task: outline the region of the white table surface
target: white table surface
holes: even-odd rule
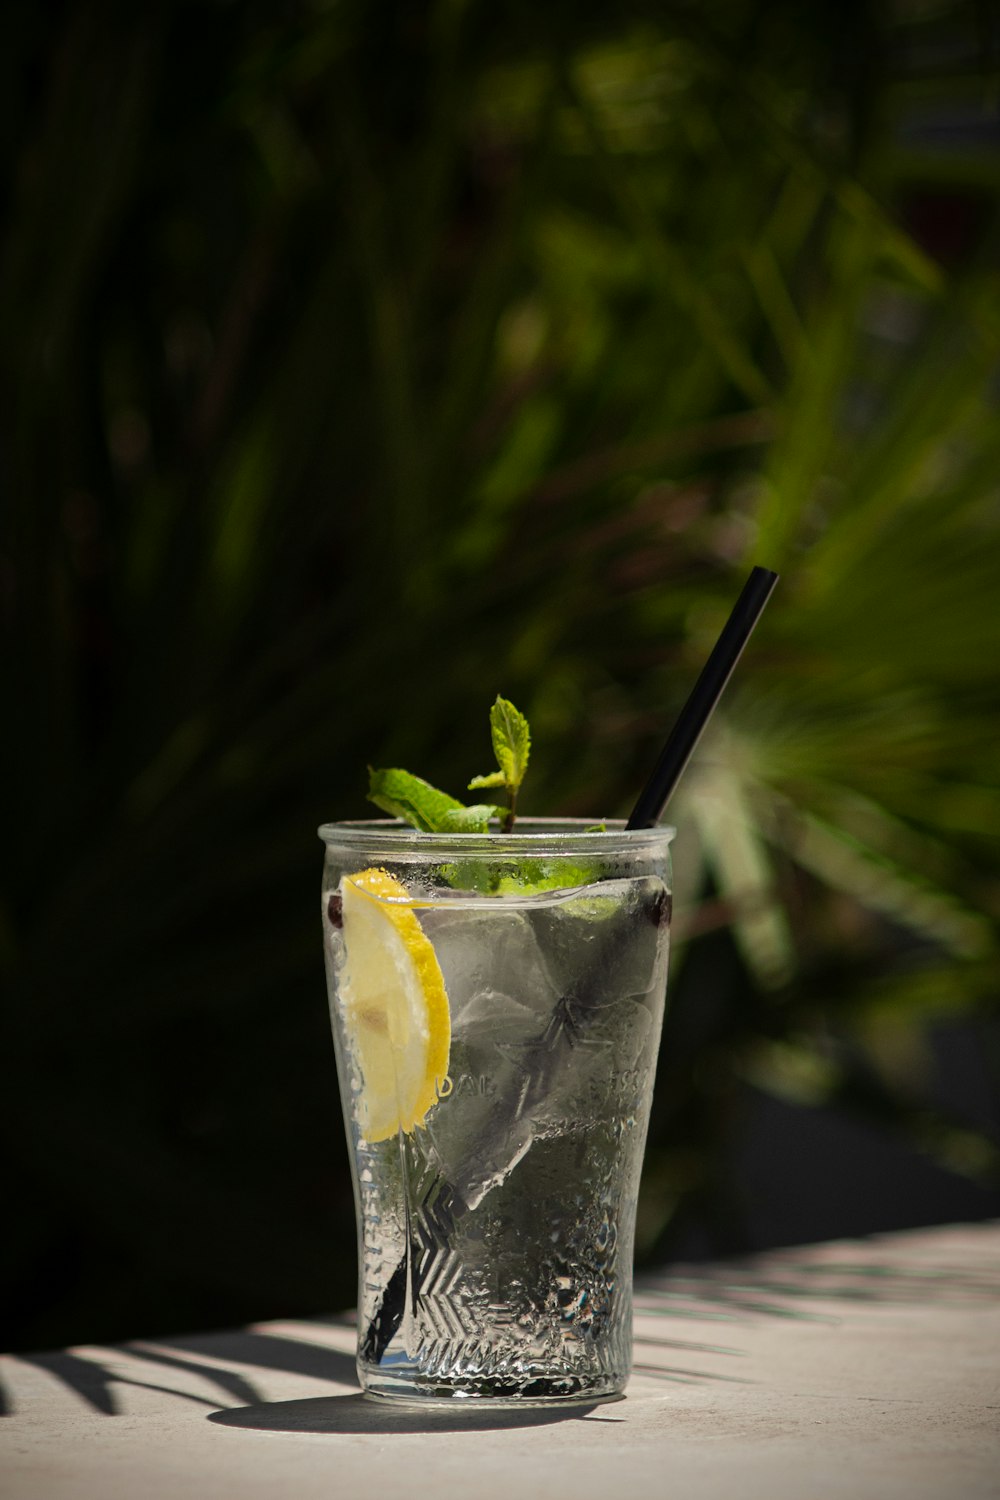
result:
[[[670,1496],[682,1500],[833,1500],[979,1500],[1000,1496],[1000,1224],[940,1228],[770,1253],[742,1263],[676,1269],[644,1285],[637,1300],[635,1372],[624,1400],[567,1412],[486,1416],[406,1411],[374,1404],[358,1394],[353,1365],[353,1331],[347,1319],[261,1323],[236,1331],[0,1358],[0,1495],[3,1500],[102,1500],[287,1496],[298,1500],[358,1496],[472,1497],[476,1500],[637,1500]]]

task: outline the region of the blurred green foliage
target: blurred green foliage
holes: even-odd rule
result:
[[[745,1086],[858,1112],[982,1183],[997,1183],[997,1141],[934,1106],[928,1034],[943,1017],[996,1017],[1000,526],[998,38],[990,8],[950,0],[806,6],[766,3],[491,6],[473,1],[29,5],[15,0],[5,19],[3,245],[0,259],[4,861],[0,935],[5,993],[2,1094],[13,1342],[38,1345],[318,1309],[353,1300],[353,1217],[325,1019],[317,905],[320,820],[364,814],[365,764],[404,764],[456,789],[486,756],[485,709],[499,689],[525,707],[536,735],[528,811],[624,814],[752,562],[781,569],[781,587],[678,798],[678,949],[643,1201],[641,1250],[663,1254],[686,1214],[712,1221],[717,1249],[740,1246],[737,1195],[721,1167]]]

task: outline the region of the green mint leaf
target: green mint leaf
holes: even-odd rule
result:
[[[504,787],[508,784],[503,770],[498,770],[487,775],[475,776],[468,784],[468,790],[495,787]]]
[[[423,832],[439,831],[447,814],[457,809],[465,811],[462,803],[437,789],[419,777],[399,768],[379,769],[369,768],[369,783],[368,800],[391,815],[402,819]]]
[[[450,809],[443,816],[439,826],[440,831],[449,832],[472,832],[483,833],[488,832],[489,819],[499,817],[503,814],[504,809],[489,804],[475,804],[470,806]]]
[[[595,863],[561,867],[553,869],[542,861],[526,860],[516,874],[502,875],[495,884],[496,894],[505,895],[529,896],[555,890],[570,890],[586,887],[600,878],[601,867]]]
[[[530,732],[528,721],[510,701],[498,696],[490,711],[491,736],[494,752],[508,790],[515,796],[523,780],[527,767],[530,749]]]

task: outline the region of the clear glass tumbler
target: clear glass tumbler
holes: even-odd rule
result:
[[[664,1003],[671,908],[669,846],[673,831],[543,819],[519,822],[512,834],[426,834],[389,821],[325,825],[324,940],[337,1062],[354,1178],[359,1240],[358,1371],[365,1393],[402,1400],[517,1405],[591,1401],[620,1393],[630,1373],[634,1215]]]

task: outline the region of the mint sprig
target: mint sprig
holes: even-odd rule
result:
[[[467,806],[424,780],[400,768],[377,769],[369,768],[369,800],[384,811],[409,823],[417,829],[427,832],[486,832],[490,818],[501,815],[503,809],[485,804]]]
[[[503,787],[507,794],[508,806],[501,816],[502,831],[509,832],[514,827],[517,797],[527,769],[531,742],[528,721],[512,703],[498,695],[490,711],[490,721],[492,745],[499,769],[486,775],[474,777],[468,784],[469,790],[497,787]]]
[[[526,772],[530,750],[530,732],[528,721],[511,702],[498,696],[490,711],[491,739],[499,770],[471,779],[469,790],[503,787],[507,796],[507,807],[486,803],[465,804],[402,768],[370,769],[368,799],[384,811],[425,832],[487,832],[491,818],[499,820],[503,832],[510,832],[515,822],[517,796]]]

